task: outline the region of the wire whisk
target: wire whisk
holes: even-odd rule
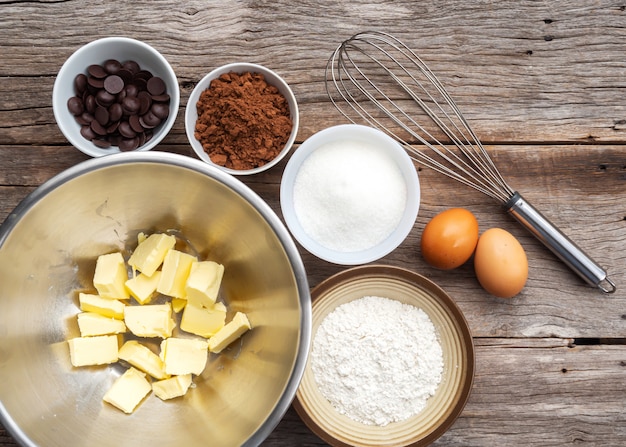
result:
[[[398,39],[388,33],[373,31],[357,33],[340,44],[329,59],[326,69],[326,90],[331,101],[340,112],[353,123],[363,123],[382,130],[402,144],[411,158],[418,163],[479,191],[502,204],[506,210],[583,279],[605,293],[613,293],[617,289],[605,271],[504,181],[495,164],[454,101],[437,77],[417,54]]]

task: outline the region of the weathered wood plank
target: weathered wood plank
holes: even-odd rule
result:
[[[437,446],[499,446],[503,445],[554,446],[585,444],[619,447],[626,440],[626,349],[623,345],[573,346],[571,340],[545,339],[496,339],[476,339],[476,373],[471,396],[461,416],[446,434],[433,444]],[[301,421],[294,410],[290,409],[275,430],[262,445],[267,447],[308,446],[326,446]],[[11,447],[17,445],[0,427],[0,446]]]
[[[383,3],[358,0],[348,6],[334,2],[299,2],[297,6],[287,2],[185,2],[80,2],[81,20],[77,22],[74,9],[63,3],[12,2],[1,5],[0,54],[3,58],[0,110],[12,112],[16,124],[37,123],[32,135],[54,136],[53,129],[45,128],[54,122],[49,108],[51,88],[56,72],[71,52],[92,39],[113,34],[139,38],[160,49],[176,70],[183,88],[188,91],[206,72],[224,63],[243,60],[267,64],[290,81],[303,109],[303,137],[313,131],[312,126],[327,126],[339,119],[327,102],[323,82],[325,62],[340,41],[363,29],[382,29],[396,34],[422,54],[452,93],[481,138],[486,142],[525,141],[612,142],[626,139],[626,105],[621,101],[626,62],[622,56],[626,35],[626,10],[610,1],[588,3],[580,0],[556,2],[506,1],[495,6],[488,2],[430,2],[388,1]],[[16,142],[14,132],[3,125],[0,141]],[[134,16],[134,21],[119,19]]]

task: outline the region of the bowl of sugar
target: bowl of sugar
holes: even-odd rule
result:
[[[464,315],[451,296],[430,280],[411,270],[387,265],[371,264],[348,268],[322,281],[312,291],[312,342],[303,378],[299,386],[293,406],[304,423],[320,438],[333,447],[380,447],[384,446],[413,447],[429,445],[442,436],[461,414],[471,394],[475,368],[475,356],[472,335]]]
[[[280,191],[280,202],[284,220],[295,239],[309,252],[323,260],[340,265],[355,265],[368,263],[386,256],[402,243],[413,228],[419,210],[420,190],[418,175],[411,159],[399,143],[381,131],[367,126],[352,124],[343,124],[324,129],[307,139],[293,154],[286,166],[282,177]]]

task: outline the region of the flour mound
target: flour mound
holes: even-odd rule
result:
[[[435,392],[442,378],[443,366],[443,354],[434,326],[426,313],[417,307],[386,298],[373,296],[367,296],[339,306],[322,321],[314,338],[311,355],[311,366],[319,390],[338,412],[358,422],[368,425],[384,426],[390,423],[403,421],[417,414],[424,409],[428,400]]]

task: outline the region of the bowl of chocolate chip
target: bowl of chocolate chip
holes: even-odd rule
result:
[[[106,37],[88,43],[77,50],[65,61],[58,73],[53,88],[52,102],[55,119],[61,131],[70,143],[85,154],[95,157],[121,152],[150,150],[162,141],[174,124],[180,103],[179,85],[174,71],[163,55],[146,43],[126,37]]]
[[[298,131],[299,121],[298,105],[293,92],[285,80],[275,72],[264,66],[252,63],[232,63],[217,68],[210,72],[199,81],[190,96],[185,112],[185,123],[187,138],[199,159],[232,175],[245,175],[256,174],[267,170],[279,163],[287,154],[293,145]]]

